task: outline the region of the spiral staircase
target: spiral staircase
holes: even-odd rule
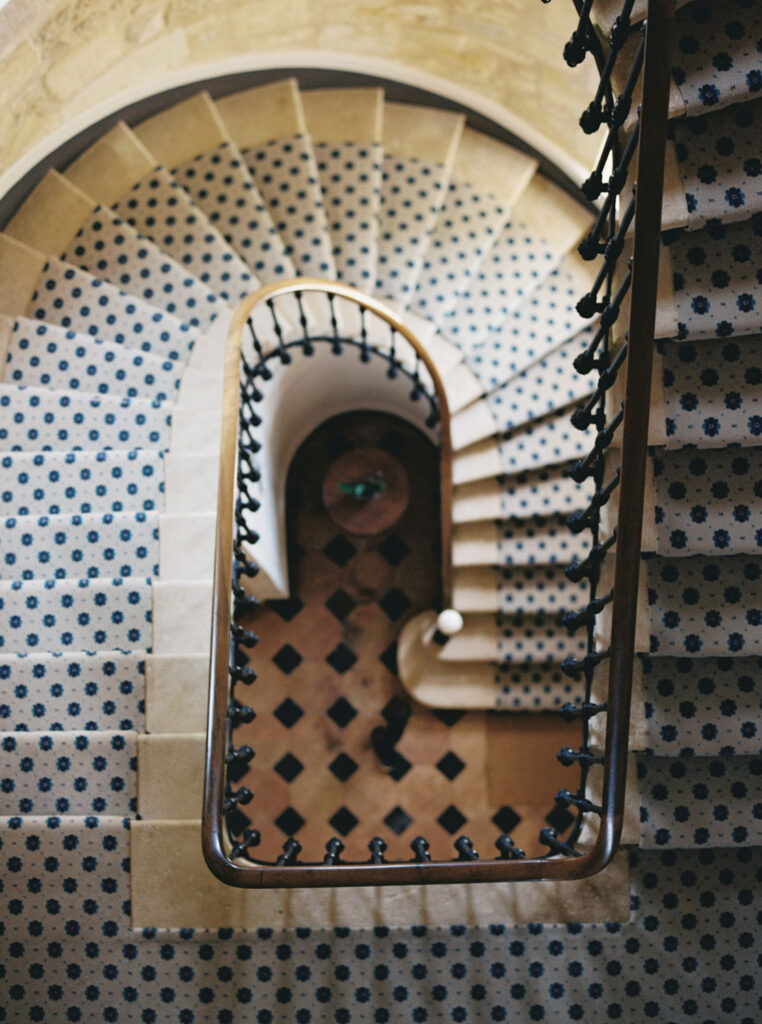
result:
[[[563,522],[589,505],[595,488],[565,471],[589,450],[595,431],[574,429],[569,414],[590,397],[595,383],[572,368],[597,326],[574,308],[596,275],[575,249],[595,216],[537,171],[537,160],[468,128],[460,114],[385,101],[380,89],[301,90],[291,78],[213,100],[203,92],[136,124],[114,126],[61,172],[49,171],[0,234],[2,521],[2,903],[4,1020],[231,1020],[254,1007],[263,1020],[369,1019],[505,1019],[756,1020],[760,972],[753,946],[761,809],[754,788],[759,775],[760,535],[759,287],[762,216],[759,155],[761,15],[748,3],[694,2],[680,8],[671,101],[649,444],[628,805],[623,841],[629,849],[599,885],[484,897],[457,886],[437,901],[403,889],[380,909],[373,893],[347,894],[337,912],[333,895],[243,894],[214,883],[200,858],[199,832],[225,332],[234,307],[262,284],[306,274],[344,282],[382,300],[417,335],[442,376],[452,416],[453,605],[464,617],[463,629],[440,648],[429,642],[431,615],[410,622],[399,671],[412,696],[447,709],[550,710],[585,696],[560,666],[588,649],[559,622],[558,611],[582,608],[588,592],[562,571],[590,550]],[[598,22],[608,32],[618,5],[600,4]],[[603,512],[613,530],[615,496]]]

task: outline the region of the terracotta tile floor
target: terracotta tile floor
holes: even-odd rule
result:
[[[249,743],[257,754],[238,781],[253,790],[254,800],[241,810],[263,836],[256,857],[274,861],[289,834],[303,845],[302,861],[321,861],[327,840],[337,834],[345,844],[344,860],[367,860],[369,840],[377,834],[387,840],[389,859],[411,859],[410,842],[421,833],[429,839],[433,859],[454,857],[452,841],[465,832],[483,857],[493,856],[496,836],[505,831],[528,853],[544,852],[536,838],[548,815],[555,826],[566,826],[571,817],[553,803],[559,788],[577,788],[577,770],[559,766],[554,754],[564,745],[578,746],[581,732],[552,714],[435,711],[415,705],[397,749],[401,756],[392,775],[383,769],[369,741],[393,698],[407,697],[396,676],[395,641],[407,619],[438,604],[438,459],[436,450],[421,434],[398,419],[381,414],[359,413],[338,417],[323,425],[302,447],[293,461],[288,487],[291,599],[262,607],[244,623],[261,637],[250,659],[259,676],[244,698],[258,712],[254,722],[237,727],[234,744]],[[361,536],[343,531],[324,510],[320,486],[331,464],[348,449],[381,449],[401,460],[408,474],[411,499],[401,519],[379,534]]]

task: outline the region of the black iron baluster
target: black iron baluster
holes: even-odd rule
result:
[[[256,333],[252,319],[250,316],[247,320],[247,325],[258,360],[255,372],[259,371],[261,376],[266,380],[271,378],[271,374],[265,363],[265,358],[262,346]]]
[[[277,349],[282,364],[286,365],[291,362],[291,357],[287,350],[284,340],[284,335],[273,298],[267,298],[266,304],[270,312],[273,323],[273,327],[277,340]]]
[[[299,313],[299,320],[302,333],[302,351],[307,356],[312,356],[314,352],[314,347],[309,336],[308,320],[304,309],[301,292],[298,291],[294,293],[298,307]]]
[[[589,49],[589,34],[592,30],[589,16],[593,0],[585,0],[579,15],[578,25],[563,50],[563,57],[568,66],[575,67],[583,61]]]
[[[590,601],[584,609],[578,612],[568,612],[563,615],[562,619],[562,623],[571,634],[582,626],[587,627],[591,625],[595,618],[613,599],[613,589],[608,594]]]
[[[242,787],[235,791],[231,791],[227,794],[222,807],[223,814],[227,814],[238,806],[248,804],[253,798],[253,792],[246,787]]]
[[[240,840],[233,844],[230,853],[231,859],[235,859],[246,854],[249,848],[258,846],[261,841],[261,836],[258,830],[246,828],[243,832]]]
[[[419,836],[414,838],[410,845],[415,857],[415,863],[429,863],[431,859],[429,852],[429,844],[425,837]]]
[[[387,842],[381,837],[376,836],[371,839],[368,846],[371,856],[371,863],[376,864],[381,864],[385,863],[384,854],[387,848]]]
[[[590,579],[599,572],[600,566],[606,553],[615,543],[617,532],[615,528],[610,537],[605,541],[594,546],[581,563],[575,555],[572,561],[564,570],[565,576],[572,582],[579,582],[585,578]]]
[[[602,651],[591,651],[581,659],[577,659],[572,656],[568,656],[561,664],[561,668],[564,673],[571,678],[578,679],[583,673],[587,677],[592,676],[592,670],[600,663],[609,657],[609,650]],[[573,705],[564,705],[564,707],[573,707]]]
[[[561,841],[558,837],[558,832],[555,828],[546,827],[541,830],[539,838],[542,843],[550,848],[552,852],[569,857],[579,857],[583,855],[573,847],[570,843]]]
[[[574,533],[578,533],[589,526],[595,519],[600,509],[607,503],[620,481],[621,471],[619,467],[607,485],[596,492],[588,508],[580,512],[575,512],[567,518],[566,523],[569,529]]]
[[[298,855],[302,852],[302,847],[298,840],[290,836],[283,845],[283,851],[278,857],[276,861],[277,866],[290,866],[296,864]]]
[[[525,859],[526,855],[524,850],[516,846],[512,838],[506,834],[501,834],[495,841],[495,845],[499,852],[499,859],[512,860]]]
[[[471,861],[478,860],[479,856],[477,852],[474,848],[471,840],[468,836],[462,835],[454,843],[454,847],[458,854],[458,861]]]
[[[335,296],[329,292],[328,297],[332,335],[332,352],[337,355],[341,355],[343,348],[339,333],[338,324],[335,307]]]
[[[563,746],[556,756],[559,763],[566,767],[570,767],[575,764],[579,764],[587,766],[596,765],[601,765],[605,762],[603,756],[594,755],[586,750],[575,751],[570,746]]]
[[[229,702],[227,716],[232,724],[249,723],[255,719],[257,713],[250,706],[242,704],[234,699]]]
[[[323,861],[323,865],[334,865],[340,863],[340,856],[345,847],[343,842],[337,837],[333,837],[326,843],[326,852]]]
[[[595,716],[607,710],[607,703],[595,704],[586,700],[582,705],[578,705],[568,702],[561,707],[560,712],[565,721],[570,722],[579,719],[586,721]]]
[[[361,353],[360,358],[363,363],[368,363],[370,360],[370,352],[366,319],[367,310],[365,306],[360,305],[361,335],[361,346],[360,344]]]
[[[573,806],[585,813],[594,813],[600,815],[603,809],[580,793],[575,794],[567,789],[561,789],[555,796],[556,801],[563,806]]]
[[[390,341],[389,364],[387,371],[387,376],[391,379],[395,379],[398,374],[398,368],[396,356],[396,345],[397,333],[396,328],[390,325]]]
[[[225,763],[228,765],[244,765],[249,763],[255,756],[255,752],[250,746],[246,744],[237,749],[231,747],[225,757]]]

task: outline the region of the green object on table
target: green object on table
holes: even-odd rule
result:
[[[378,476],[365,476],[352,480],[340,482],[338,486],[341,492],[359,501],[368,501],[384,492],[387,487],[386,483]]]

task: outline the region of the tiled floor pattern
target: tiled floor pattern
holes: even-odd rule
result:
[[[409,618],[438,602],[438,460],[430,443],[409,426],[387,415],[359,413],[339,417],[322,426],[303,446],[292,464],[288,490],[291,598],[259,609],[246,624],[261,637],[251,659],[259,678],[244,697],[258,713],[254,722],[236,728],[235,747],[248,742],[257,754],[238,782],[254,791],[254,800],[242,809],[263,837],[255,855],[264,860],[275,859],[288,835],[295,835],[303,847],[302,860],[321,860],[327,839],[337,834],[346,845],[344,859],[367,860],[367,843],[376,834],[386,839],[389,858],[410,859],[410,841],[425,834],[435,858],[454,857],[452,842],[465,832],[485,858],[494,855],[494,838],[507,831],[526,852],[540,852],[538,830],[549,822],[563,829],[572,817],[553,802],[559,787],[576,788],[576,772],[561,767],[554,758],[561,745],[577,743],[576,729],[553,715],[434,711],[415,705],[397,750],[400,757],[391,774],[382,767],[371,746],[371,731],[383,723],[391,701],[406,694],[396,676],[395,647],[400,628]],[[362,536],[342,532],[325,511],[321,498],[321,482],[332,463],[351,448],[381,448],[403,461],[410,481],[410,502],[400,521],[379,535]]]

